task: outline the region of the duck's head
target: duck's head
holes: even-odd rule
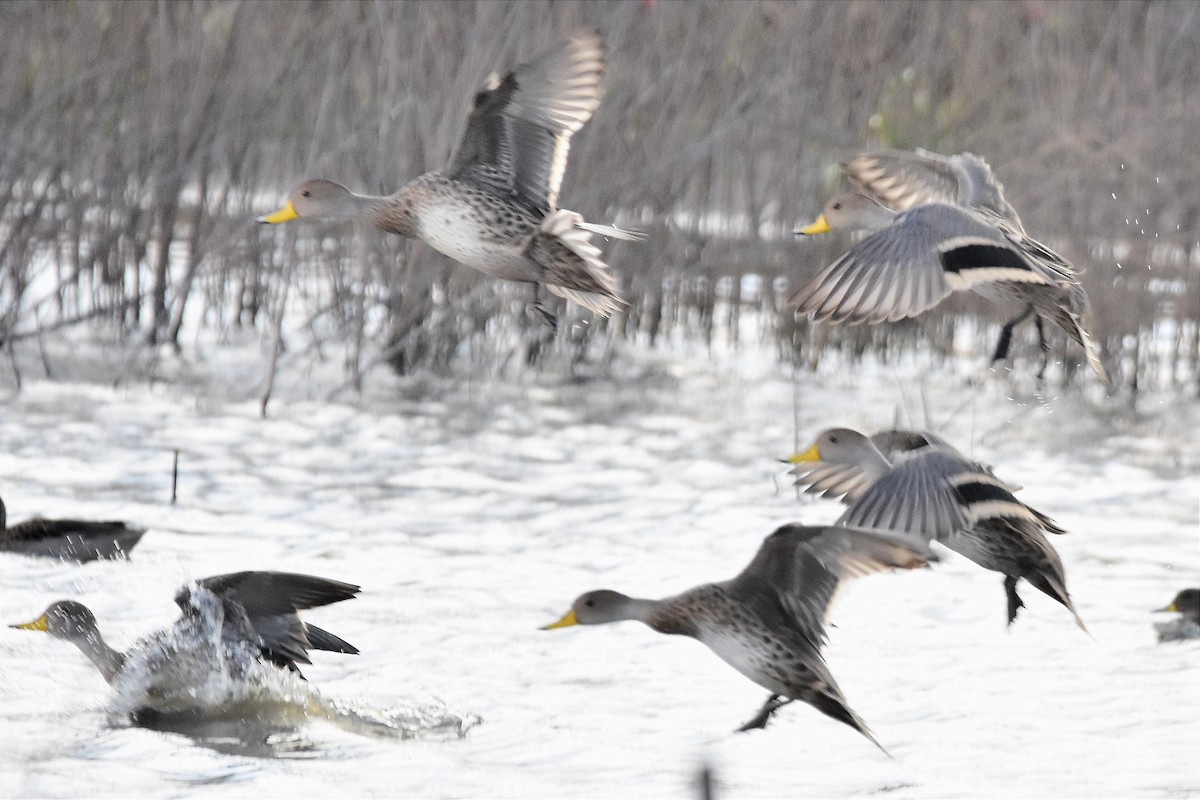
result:
[[[793,231],[797,235],[815,235],[837,230],[869,229],[873,230],[885,227],[891,223],[895,213],[865,195],[854,192],[845,192],[835,196],[829,200],[820,216],[814,222]]]
[[[290,194],[284,207],[277,211],[257,218],[256,222],[274,224],[281,223],[300,218],[348,219],[357,216],[360,210],[355,195],[345,187],[333,181],[317,179],[305,181]]]
[[[593,625],[638,618],[631,610],[632,601],[627,595],[611,590],[596,590],[584,594],[577,598],[569,612],[557,621],[543,627],[543,631],[579,625]]]
[[[1200,589],[1191,588],[1180,591],[1169,605],[1155,611],[1164,612],[1175,612],[1180,613],[1189,618],[1200,621]]]
[[[69,600],[55,602],[38,618],[30,622],[9,626],[16,629],[48,632],[53,637],[75,642],[98,637],[98,628],[96,620],[90,609],[78,602]]]
[[[793,464],[801,464],[809,462],[821,462],[857,466],[874,459],[878,451],[867,436],[851,429],[843,428],[833,428],[822,432],[810,448],[802,452],[790,456],[786,461]]]

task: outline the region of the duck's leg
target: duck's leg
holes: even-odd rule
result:
[[[1010,349],[1012,336],[1015,328],[1029,318],[1036,311],[1031,303],[1025,309],[1022,314],[1006,323],[1002,328],[1000,337],[992,359],[993,364],[1007,358]],[[1039,326],[1041,321],[1039,316],[1038,320]]]
[[[548,310],[541,302],[541,297],[542,285],[539,283],[534,283],[534,301],[532,307],[533,311],[538,314],[542,322],[548,326],[552,336],[557,335],[558,323],[557,316]]]
[[[1024,607],[1024,603],[1020,598],[1016,590],[1018,577],[1009,575],[1005,577],[1004,584],[1007,598],[1008,618],[1008,624],[1011,625],[1016,618],[1018,609]]]
[[[736,730],[739,732],[743,732],[756,729],[764,729],[772,714],[782,706],[793,701],[791,699],[781,700],[779,695],[773,694],[768,699],[756,715],[749,721]]]
[[[1042,355],[1042,360],[1041,367],[1037,375],[1039,382],[1043,377],[1046,369],[1048,365],[1050,353],[1050,348],[1045,335],[1043,318],[1039,315],[1035,315],[1035,325],[1038,337],[1039,348]]]

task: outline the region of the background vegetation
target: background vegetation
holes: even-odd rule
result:
[[[990,160],[1031,232],[1085,267],[1100,341],[1119,384],[1132,390],[1147,382],[1200,392],[1200,148],[1200,5],[1193,2],[685,2],[244,2],[8,1],[0,7],[0,338],[8,352],[72,325],[157,346],[186,346],[188,336],[250,329],[278,348],[339,347],[351,376],[384,358],[400,371],[497,364],[529,344],[528,293],[461,268],[426,247],[347,226],[255,226],[252,218],[277,207],[293,184],[305,177],[332,177],[362,192],[384,193],[445,162],[460,133],[472,93],[494,69],[506,70],[583,26],[600,29],[611,52],[604,103],[573,143],[562,203],[597,221],[618,221],[647,230],[646,243],[604,245],[631,306],[607,324],[580,314],[558,345],[588,358],[625,339],[653,346],[664,335],[744,335],[738,316],[759,309],[784,358],[816,359],[828,347],[887,355],[920,342],[944,353],[966,315],[1004,316],[969,297],[948,304],[944,312],[896,326],[811,330],[782,307],[787,296],[838,253],[846,239],[794,242],[788,231],[813,216],[837,184],[836,162],[858,149],[879,146],[979,153]],[[972,325],[983,360],[997,328]],[[1057,334],[1053,340],[1070,363],[1082,359]]]

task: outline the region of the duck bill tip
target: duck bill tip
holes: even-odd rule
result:
[[[40,631],[48,631],[47,618],[44,614],[43,616],[35,620],[29,622],[9,625],[11,629]]]
[[[283,208],[275,212],[257,217],[255,221],[261,224],[277,224],[290,221],[298,218],[298,215],[290,199]]]
[[[832,230],[823,214],[813,222],[805,226],[794,229],[793,234],[800,236],[815,235],[827,233]]]
[[[783,459],[784,463],[797,464],[819,461],[821,460],[818,445],[815,444],[803,452],[794,454],[786,459]]]
[[[551,630],[574,626],[578,624],[578,620],[573,609],[556,622],[541,627],[540,630]]]

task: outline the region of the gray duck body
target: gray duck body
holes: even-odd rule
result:
[[[1082,346],[1091,369],[1106,383],[1108,378],[1090,331],[1092,325],[1090,303],[1080,281],[1080,270],[1028,234],[985,160],[969,153],[947,157],[923,151],[860,154],[841,166],[854,190],[831,199],[820,218],[796,233],[814,234],[836,229],[865,229],[874,233],[857,243],[791,298],[788,303],[817,320],[872,324],[920,315],[957,290],[970,290],[990,300],[1019,309],[1022,313],[1005,324],[992,362],[1006,358],[1014,327],[1031,318],[1036,322],[1043,351],[1047,350],[1041,320],[1049,320]]]
[[[829,606],[840,581],[888,569],[920,567],[935,558],[921,539],[845,527],[786,525],[767,537],[748,566],[736,578],[717,583],[705,584],[661,600],[634,598],[607,589],[582,594],[564,617],[547,629],[637,619],[659,633],[687,636],[698,640],[740,673],[772,693],[761,711],[740,730],[765,727],[771,715],[781,706],[798,699],[860,732],[879,746],[863,721],[849,706],[821,655]]]
[[[317,650],[354,654],[359,650],[333,634],[301,620],[298,611],[353,598],[359,590],[359,586],[308,575],[265,571],[250,571],[215,576],[182,586],[174,598],[183,615],[172,626],[139,639],[126,653],[107,645],[90,610],[74,600],[55,601],[37,620],[10,627],[44,632],[73,644],[93,662],[107,682],[115,686],[133,683],[142,702],[137,713],[177,713],[195,707],[197,695],[215,671],[238,681],[245,675],[251,661],[266,662],[299,675],[299,664],[309,664],[308,651]]]
[[[887,431],[869,437],[850,429],[830,429],[821,433],[811,448],[790,458],[798,483],[809,492],[842,499],[849,506],[838,523],[858,527],[891,529],[934,539],[986,569],[1004,574],[1009,625],[1023,604],[1016,590],[1017,580],[1024,579],[1070,610],[1080,628],[1086,630],[1067,592],[1064,566],[1046,535],[1066,533],[1052,519],[1016,498],[1015,489],[997,477],[989,467],[964,456],[939,436],[913,431]]]
[[[640,234],[585,222],[579,214],[558,208],[558,196],[565,169],[571,136],[585,124],[599,104],[605,60],[603,45],[595,33],[578,33],[565,44],[491,82],[477,94],[460,144],[446,169],[423,174],[392,195],[379,197],[356,194],[331,181],[306,181],[291,194],[285,209],[259,218],[259,222],[278,223],[301,217],[362,219],[389,233],[422,240],[459,263],[500,279],[534,284],[606,316],[622,305],[613,277],[590,239],[592,233],[630,240],[641,239]]]

